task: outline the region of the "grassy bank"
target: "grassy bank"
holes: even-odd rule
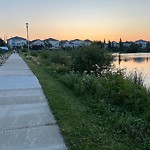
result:
[[[51,107],[62,132],[64,136],[66,142],[70,149],[100,149],[101,147],[105,147],[107,144],[103,143],[103,146],[99,145],[100,139],[102,135],[100,137],[100,127],[99,127],[97,118],[95,116],[88,113],[86,107],[81,104],[79,98],[74,95],[74,93],[63,85],[52,76],[48,73],[47,74],[46,68],[42,67],[39,66],[32,62],[33,61],[26,60],[28,64],[32,70],[38,78],[43,88],[45,94]],[[108,140],[105,136],[105,140],[109,143],[109,138]]]
[[[81,73],[75,72],[69,69],[73,66],[72,62],[75,57],[80,58],[75,54],[71,54],[71,52],[46,52],[38,54],[34,53],[32,61],[26,60],[32,70],[38,78],[48,99],[50,105],[56,118],[69,148],[73,150],[79,149],[88,150],[96,150],[100,149],[113,150],[118,150],[137,149],[142,150],[149,149],[150,143],[149,106],[150,95],[148,90],[147,90],[140,84],[136,82],[134,83],[129,79],[125,79],[122,73],[118,72],[114,73],[110,72],[106,74],[100,71],[100,69],[92,71],[92,74],[87,74],[80,69]],[[84,61],[87,56],[84,54]],[[100,74],[103,76],[96,76]],[[105,64],[105,61],[101,62]],[[89,65],[87,69],[89,69]]]

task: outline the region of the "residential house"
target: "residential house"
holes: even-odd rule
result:
[[[108,43],[104,43],[104,48],[107,49],[108,47]]]
[[[118,48],[119,48],[119,43],[115,42],[117,41],[112,41],[112,46]]]
[[[142,40],[141,39],[134,42],[134,43],[138,45],[139,47],[143,49],[147,47],[148,41]]]
[[[40,50],[44,47],[44,42],[39,39],[38,39],[31,41],[30,45],[31,49]]]
[[[69,41],[67,40],[64,40],[60,41],[60,46],[63,48],[68,48],[72,47]]]
[[[56,49],[60,48],[60,41],[52,38],[51,38],[44,40],[45,45],[50,45],[48,46],[52,49]]]
[[[125,47],[129,47],[134,43],[130,41],[125,41],[127,42],[123,42],[123,46]]]
[[[27,40],[21,37],[15,36],[17,37],[13,37],[7,40],[7,45],[12,48],[21,48],[27,44]]]
[[[92,42],[91,40],[87,39],[83,41],[83,44],[86,46],[90,46]]]
[[[72,40],[68,43],[72,46],[70,47],[75,47],[73,48],[78,47],[83,45],[83,41],[78,39],[74,39],[76,40]]]

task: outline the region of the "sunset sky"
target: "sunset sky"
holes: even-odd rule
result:
[[[1,0],[0,7],[1,12],[0,17],[0,37],[3,38],[6,36],[9,38],[15,36],[20,36],[26,38],[26,30],[25,23],[28,22],[29,24],[29,36],[30,40],[37,39],[55,38],[61,40],[67,39],[68,40],[79,38],[80,39],[103,40],[104,38],[107,40],[114,40],[119,41],[120,37],[124,41],[129,40],[133,41],[139,39],[150,40],[150,0]]]

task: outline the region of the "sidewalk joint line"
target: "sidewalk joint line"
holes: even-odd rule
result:
[[[0,132],[1,133],[9,131],[21,130],[22,129],[36,128],[47,126],[50,126],[57,125],[57,123],[45,123],[47,124],[42,124],[36,125],[26,126],[14,128],[6,129],[2,129]]]

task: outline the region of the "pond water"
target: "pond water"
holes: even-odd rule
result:
[[[112,54],[115,55],[114,65],[118,68],[122,68],[120,69],[126,68],[127,72],[133,71],[134,69],[138,69],[136,70],[141,73],[142,71],[142,75],[144,79],[144,83],[149,89],[150,87],[150,53],[132,53],[128,54]]]

